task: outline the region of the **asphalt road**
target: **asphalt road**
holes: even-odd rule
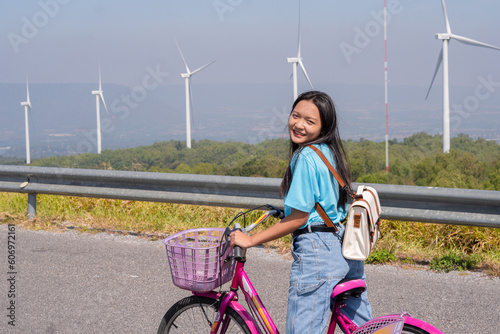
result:
[[[9,268],[8,237],[8,226],[0,224],[0,303],[2,311],[0,333],[156,333],[157,327],[164,313],[177,300],[190,294],[173,286],[170,277],[166,255],[161,241],[149,241],[135,237],[101,234],[79,234],[75,232],[56,233],[41,231],[28,231],[17,228],[11,233],[15,238],[15,254],[9,258],[15,261],[13,268]],[[405,311],[440,328],[445,333],[500,333],[500,279],[490,279],[478,273],[435,273],[424,270],[410,270],[387,266],[370,266],[366,267],[369,296],[374,312],[374,316]],[[246,269],[279,329],[284,330],[285,309],[290,260],[260,248],[249,250]],[[15,327],[8,324],[10,315],[15,315]],[[14,300],[15,310],[9,305]]]

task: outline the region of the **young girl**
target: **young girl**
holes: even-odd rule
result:
[[[233,232],[230,236],[231,245],[249,248],[284,236],[293,232],[292,253],[294,259],[291,270],[286,328],[286,334],[324,333],[329,320],[330,298],[333,287],[343,278],[357,278],[365,279],[363,262],[344,259],[341,250],[341,242],[344,232],[344,227],[340,222],[345,219],[347,213],[346,206],[349,196],[339,185],[317,153],[305,146],[312,144],[322,151],[346,183],[346,187],[351,187],[351,177],[342,143],[340,139],[335,108],[332,100],[326,93],[311,91],[300,95],[294,103],[288,122],[291,158],[281,185],[281,193],[284,197],[285,218],[278,223],[259,233],[249,236],[239,231]],[[371,308],[365,291],[360,298],[350,298],[344,311],[358,326],[371,319]],[[316,201],[320,204],[338,229],[336,234],[332,228],[327,227],[314,208]]]

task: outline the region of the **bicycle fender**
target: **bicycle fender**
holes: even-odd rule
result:
[[[260,329],[255,324],[253,319],[250,315],[249,313],[239,302],[235,301],[231,301],[229,304],[229,308],[230,307],[240,315],[252,333],[261,333]],[[212,291],[208,292],[197,292],[196,295],[197,295],[214,299],[218,299],[220,295],[219,293]]]
[[[432,334],[444,334],[443,332],[431,325],[421,320],[414,318],[405,316],[404,319],[404,323],[423,329]]]

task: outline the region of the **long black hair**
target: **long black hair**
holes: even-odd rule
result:
[[[325,93],[318,91],[310,91],[301,94],[295,101],[290,114],[292,113],[298,103],[303,100],[312,102],[318,108],[322,125],[319,137],[307,143],[299,145],[290,140],[290,161],[282,181],[280,188],[280,194],[284,197],[288,192],[293,176],[291,168],[291,158],[296,159],[304,147],[310,144],[318,144],[323,143],[327,144],[335,161],[337,171],[346,184],[345,189],[340,189],[339,206],[343,206],[348,201],[351,190],[351,173],[347,161],[347,157],[339,133],[337,117],[335,106],[330,96]]]

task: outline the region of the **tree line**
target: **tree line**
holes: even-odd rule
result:
[[[389,142],[389,174],[385,170],[385,142],[375,142],[367,140],[348,140],[344,142],[354,182],[360,182],[475,189],[500,190],[500,145],[495,142],[482,139],[473,139],[464,134],[451,139],[451,152],[442,154],[442,136],[419,133],[399,141],[395,139]],[[133,148],[102,151],[101,155],[88,153],[77,155],[44,158],[33,162],[32,165],[54,167],[101,169],[198,174],[281,178],[288,164],[289,144],[288,139],[270,139],[254,145],[238,142],[220,142],[205,140],[194,142],[191,149],[187,149],[184,142],[177,141],[159,142],[152,145]]]

